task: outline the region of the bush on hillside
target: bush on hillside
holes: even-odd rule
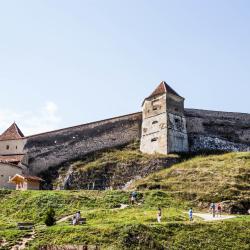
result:
[[[50,207],[51,208],[48,208],[45,218],[44,223],[45,221],[46,226],[51,226],[55,225],[56,221],[55,217],[55,213],[54,209]]]

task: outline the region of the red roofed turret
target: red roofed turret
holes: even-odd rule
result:
[[[16,123],[14,122],[9,128],[0,135],[0,140],[14,140],[23,138],[24,136],[20,129],[18,127]]]

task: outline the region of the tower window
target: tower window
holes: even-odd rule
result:
[[[153,106],[153,110],[157,110],[157,106]]]
[[[152,124],[157,124],[159,122],[157,121],[153,121]]]
[[[153,139],[152,137],[151,142],[154,142],[158,140],[158,138],[156,137],[154,138]]]
[[[9,145],[6,145],[6,150],[9,150]]]
[[[18,148],[16,145],[16,150]]]

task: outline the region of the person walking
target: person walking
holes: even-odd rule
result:
[[[72,224],[74,227],[77,223],[76,216],[73,216],[72,223]]]
[[[217,206],[217,216],[221,215],[220,216],[221,218],[222,211],[222,207],[220,203],[218,203]]]
[[[162,213],[162,212],[161,208],[158,208],[157,217],[158,224],[159,223],[161,223]]]
[[[189,213],[189,220],[192,221],[193,221],[193,210],[194,209],[190,208]]]
[[[134,191],[131,193],[131,204],[134,205],[136,201],[137,193],[138,192]]]
[[[79,222],[81,218],[81,216],[80,211],[78,211],[75,216],[76,218],[77,223],[79,223]]]
[[[213,217],[215,217],[216,207],[215,203],[212,202],[210,206],[210,207]]]

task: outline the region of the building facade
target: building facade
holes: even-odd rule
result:
[[[0,163],[9,164],[13,164],[22,168],[24,174],[35,176],[46,170],[59,167],[66,163],[76,161],[81,159],[88,154],[101,150],[123,146],[135,141],[140,141],[140,150],[145,153],[151,154],[158,153],[163,154],[187,152],[214,151],[250,151],[250,114],[242,113],[188,109],[184,108],[184,98],[181,96],[164,81],[162,81],[153,92],[143,101],[142,112],[135,113],[80,125],[25,137],[16,124],[14,122],[0,137]],[[0,175],[4,171],[5,185],[0,183],[0,188],[7,184],[6,182],[13,173],[13,168],[6,166],[4,168],[0,166]]]
[[[188,138],[186,124],[186,120],[184,114],[184,98],[175,92],[167,83],[163,81],[154,91],[151,95],[144,100],[142,107],[142,114],[143,118],[142,123],[142,130],[140,148],[142,152],[151,154],[156,153],[165,154],[179,152],[188,152]]]

